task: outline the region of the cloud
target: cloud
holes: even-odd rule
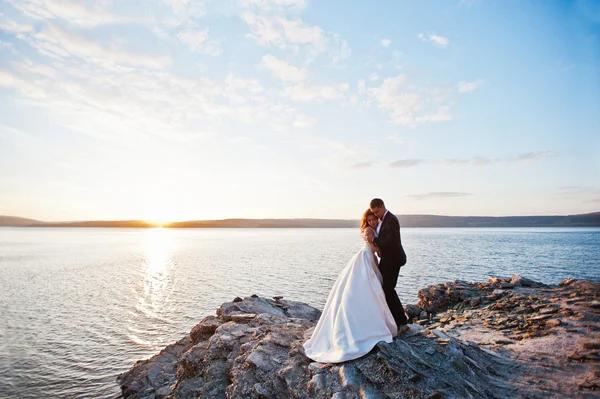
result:
[[[247,91],[253,93],[259,93],[263,91],[263,87],[259,81],[255,79],[246,79],[238,77],[232,74],[229,74],[226,79],[226,90],[236,92],[243,91]]]
[[[475,90],[483,84],[485,82],[482,80],[474,80],[476,81],[468,82],[464,82],[462,81],[457,84],[458,90],[458,92],[463,93],[473,92]]]
[[[389,39],[382,39],[380,42],[381,46],[386,47],[388,47],[391,43],[392,41]]]
[[[293,125],[294,127],[299,128],[304,128],[312,126],[317,123],[316,119],[305,115],[297,115],[295,119]]]
[[[0,21],[0,30],[5,32],[15,34],[19,34],[28,33],[34,31],[34,27],[32,25],[20,24],[14,21],[2,20],[4,21]]]
[[[390,166],[396,168],[410,168],[424,162],[424,160],[420,159],[401,159],[403,160],[398,160],[390,163]]]
[[[348,83],[339,83],[341,84],[321,85],[315,85],[301,84],[285,87],[284,92],[290,99],[300,101],[310,101],[319,99],[332,100],[344,98],[345,93],[348,91],[349,87]]]
[[[490,164],[498,161],[499,160],[476,156],[470,159],[445,159],[438,162],[439,165],[446,166],[466,165],[479,166],[489,165]]]
[[[293,19],[289,19],[279,16],[268,16],[251,13],[244,13],[241,18],[246,22],[250,31],[246,36],[260,45],[273,47],[294,52],[299,52],[304,51],[311,59],[326,52],[334,64],[344,60],[349,57],[351,50],[347,42],[338,35],[324,32],[320,27],[310,25],[297,18]]]
[[[428,42],[438,47],[443,48],[447,48],[450,43],[449,39],[445,37],[433,34],[430,34],[426,35],[421,33],[417,36],[423,41]]]
[[[361,162],[350,165],[350,168],[353,169],[363,169],[370,168],[372,165],[373,167],[373,162],[369,161],[365,162]]]
[[[319,27],[306,24],[299,19],[287,19],[283,17],[270,17],[247,13],[241,16],[251,30],[247,36],[263,46],[272,46],[284,49],[292,44],[312,46],[315,51],[320,53],[326,50],[326,38],[323,30]]]
[[[380,79],[379,75],[376,73],[371,73],[369,76],[369,80],[371,81],[375,81]]]
[[[111,13],[101,8],[97,3],[95,7],[88,7],[85,3],[69,0],[9,0],[9,3],[25,15],[31,18],[41,20],[59,19],[67,21],[72,24],[87,27],[91,27],[114,24],[135,23],[147,23],[152,21],[147,18],[122,16],[117,14]]]
[[[242,0],[242,5],[249,7],[254,7],[266,10],[278,10],[290,8],[295,9],[303,9],[306,4],[305,0]]]
[[[149,69],[113,68],[108,69],[86,57],[76,63],[64,63],[62,57],[54,65],[43,68],[36,64],[13,63],[14,71],[0,69],[0,85],[15,89],[14,96],[27,99],[30,112],[38,112],[53,123],[73,131],[104,140],[112,140],[131,145],[152,137],[158,137],[182,143],[210,138],[224,123],[237,122],[248,124],[262,123],[273,128],[290,127],[300,124],[307,125],[309,119],[297,119],[299,112],[294,108],[259,94],[264,90],[258,81],[229,74],[222,83],[204,77],[184,78],[161,71]]]
[[[174,13],[184,18],[181,20],[183,23],[192,22],[191,20],[199,18],[206,14],[206,5],[205,7],[206,0],[163,0],[166,4],[170,6]]]
[[[533,162],[547,157],[551,157],[557,155],[553,152],[549,151],[538,151],[536,152],[530,152],[514,156],[502,158],[493,158],[478,156],[473,157],[469,159],[459,159],[453,158],[440,160],[437,164],[443,166],[459,166],[463,165],[480,166],[484,166],[496,163],[507,162]]]
[[[262,57],[261,64],[264,68],[268,70],[278,78],[284,81],[298,82],[310,80],[310,73],[304,68],[300,68],[293,66],[286,62],[272,55],[268,54]]]
[[[417,200],[438,199],[442,198],[447,199],[468,196],[472,195],[471,193],[461,192],[431,192],[429,193],[417,194],[409,195],[405,196]]]
[[[537,161],[537,160],[548,157],[553,157],[557,154],[551,151],[538,151],[532,152],[525,153],[512,157],[507,158],[507,161],[511,161],[520,162],[520,161],[527,162]]]
[[[415,126],[421,124],[426,123],[447,121],[453,119],[451,103],[445,101],[445,94],[443,90],[436,89],[418,88],[409,84],[407,75],[398,75],[400,76],[386,78],[378,87],[368,89],[367,91],[370,97],[377,101],[379,108],[390,111],[390,117],[393,123],[401,125]]]
[[[217,42],[209,37],[209,28],[197,29],[188,28],[184,31],[182,31],[177,34],[177,38],[192,51],[199,52],[207,55],[216,56],[221,55],[222,50]]]
[[[342,83],[326,85],[316,85],[310,83],[311,75],[307,69],[296,67],[272,55],[268,54],[263,56],[260,65],[269,71],[276,77],[286,83],[293,83],[290,85],[285,86],[283,92],[290,99],[298,101],[310,101],[318,99],[330,100],[341,99],[349,89],[348,83]]]
[[[494,162],[496,162],[495,160],[485,157],[473,157],[469,162],[469,164],[475,166],[479,166],[488,165]]]
[[[94,41],[90,40],[71,31],[68,31],[55,25],[47,25],[44,29],[38,32],[32,32],[16,36],[25,41],[34,48],[41,54],[50,57],[60,59],[67,59],[73,57],[79,58],[109,68],[121,65],[137,66],[149,68],[161,69],[166,67],[172,62],[169,57],[161,55],[152,55],[126,51],[115,47],[111,48],[105,47]]]

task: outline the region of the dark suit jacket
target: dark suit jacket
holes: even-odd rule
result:
[[[380,248],[381,251],[382,263],[384,260],[386,264],[396,264],[403,267],[406,264],[407,260],[406,254],[402,246],[400,232],[400,225],[396,216],[389,211],[386,216],[385,214],[379,233],[379,236],[374,239],[374,243]]]

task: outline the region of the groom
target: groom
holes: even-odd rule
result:
[[[380,221],[377,227],[377,236],[374,240],[375,245],[380,248],[381,256],[379,268],[383,278],[383,288],[387,303],[398,327],[398,333],[402,333],[408,330],[408,321],[401,302],[395,290],[400,269],[400,267],[405,265],[407,261],[406,255],[401,243],[400,230],[399,222],[396,216],[387,210],[383,201],[379,197],[370,201],[370,209]]]

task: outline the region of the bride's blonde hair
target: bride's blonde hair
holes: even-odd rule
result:
[[[363,231],[367,228],[368,224],[367,222],[370,215],[371,216],[375,216],[373,212],[369,209],[367,209],[363,214],[361,220],[360,227],[361,231]]]

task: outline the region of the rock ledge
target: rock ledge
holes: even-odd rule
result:
[[[427,287],[419,291],[419,303],[405,307],[413,322],[410,333],[397,337],[390,344],[380,343],[368,354],[360,359],[340,364],[319,364],[307,358],[302,346],[320,316],[320,311],[306,304],[276,297],[272,300],[255,296],[235,299],[220,306],[215,316],[208,316],[192,329],[190,334],[149,359],[137,362],[132,368],[118,377],[124,398],[332,398],[339,399],[362,398],[542,398],[550,396],[592,398],[600,386],[600,283],[569,279],[556,286],[549,286],[518,276],[510,278],[491,277],[487,283],[456,281]]]

